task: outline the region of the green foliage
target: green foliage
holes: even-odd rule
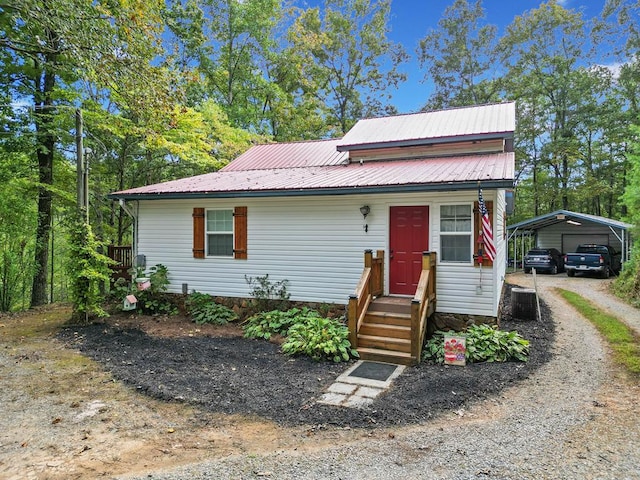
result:
[[[466,361],[470,363],[479,362],[502,362],[514,360],[527,361],[529,352],[529,341],[524,339],[516,332],[506,332],[488,325],[471,325],[465,333],[466,341],[466,351],[465,355]],[[444,334],[456,335],[453,331],[448,332],[438,331],[426,343],[423,352],[423,359],[432,361],[436,363],[444,363]]]
[[[287,290],[289,281],[285,279],[277,282],[273,282],[269,280],[269,274],[253,278],[245,275],[245,280],[251,287],[250,295],[253,297],[254,308],[259,311],[284,310],[289,304],[290,295]]]
[[[234,311],[222,305],[216,303],[211,295],[197,292],[193,292],[188,297],[185,303],[192,320],[197,324],[205,324],[207,323],[219,325],[223,325],[237,320],[238,316]]]
[[[271,336],[277,334],[286,336],[288,329],[301,319],[311,314],[312,311],[305,307],[301,309],[297,308],[293,308],[287,311],[273,310],[272,311],[260,312],[250,317],[246,322],[244,328],[244,336],[248,338],[262,338],[269,340]]]
[[[496,40],[497,26],[481,23],[485,16],[481,1],[471,4],[466,0],[456,0],[445,11],[438,23],[438,28],[429,32],[419,43],[418,57],[421,67],[426,68],[425,80],[434,82],[435,88],[425,108],[430,109],[437,109],[455,106],[464,106],[489,103],[499,101],[499,82],[491,78],[498,58]]]
[[[347,361],[353,357],[358,357],[357,351],[351,347],[348,328],[342,323],[333,319],[324,318],[314,312],[302,318],[299,323],[294,324],[288,331],[286,340],[281,347],[283,352],[288,355],[295,355],[304,354],[317,361],[328,359],[335,362]]]
[[[640,344],[638,335],[627,325],[616,317],[604,312],[591,302],[574,292],[558,289],[559,293],[582,315],[595,326],[604,337],[611,347],[614,353],[614,358],[617,363],[623,366],[626,370],[635,375],[640,375]]]
[[[279,311],[261,312],[249,318],[244,328],[244,335],[248,338],[262,338],[268,340],[275,334],[284,335],[286,339],[282,346],[283,353],[290,355],[306,355],[315,360],[330,360],[336,362],[345,361],[358,356],[357,350],[351,348],[348,329],[343,323],[335,319],[323,318],[317,311],[306,308],[294,308],[285,312]]]
[[[35,228],[35,204],[31,201],[33,184],[26,177],[25,156],[13,154],[5,149],[0,144],[0,312],[9,311],[22,307],[27,309],[28,305],[27,297],[30,292],[30,285],[34,271],[33,262],[34,247],[32,237],[32,232]]]
[[[84,322],[91,316],[107,316],[101,305],[104,303],[103,286],[109,282],[110,272],[109,266],[112,261],[104,255],[98,253],[99,244],[96,240],[90,226],[80,214],[68,220],[67,227],[69,238],[69,253],[66,270],[70,280],[70,295],[73,305],[73,321]]]
[[[612,284],[612,289],[615,294],[637,308],[640,308],[640,245],[637,244],[632,248],[631,259],[624,264],[624,268]]]
[[[310,7],[298,16],[289,32],[289,37],[295,51],[299,53],[304,86],[314,92],[329,108],[327,124],[336,126],[338,135],[346,133],[357,120],[364,117],[378,116],[395,110],[388,104],[392,89],[406,79],[406,75],[399,70],[399,66],[408,60],[404,47],[388,39],[391,2],[387,0],[325,0],[323,9]]]
[[[145,290],[132,292],[136,295],[138,302],[138,309],[144,313],[154,315],[165,314],[172,315],[177,314],[178,310],[175,304],[165,294],[169,285],[168,271],[167,267],[161,264],[157,264],[145,272],[144,269],[137,269],[134,279],[138,278],[149,278],[150,282],[150,287]]]

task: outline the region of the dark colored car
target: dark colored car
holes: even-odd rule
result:
[[[551,248],[536,248],[531,250],[524,256],[524,272],[529,274],[534,267],[537,272],[547,272],[553,274],[564,271],[564,261],[563,256],[557,249]]]

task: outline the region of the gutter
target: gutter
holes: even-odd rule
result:
[[[119,198],[119,204],[123,211],[129,215],[132,219],[132,267],[135,262],[135,259],[137,255],[137,242],[138,220],[137,211],[134,211],[130,206],[126,204],[125,198]]]

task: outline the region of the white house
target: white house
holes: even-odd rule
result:
[[[384,251],[384,296],[413,296],[420,276],[422,251],[436,252],[436,277],[437,311],[496,317],[506,267],[505,214],[505,191],[513,186],[514,172],[513,136],[515,128],[515,103],[497,104],[361,120],[342,139],[256,145],[218,172],[112,193],[109,198],[116,199],[135,217],[135,254],[145,254],[147,265],[162,264],[168,266],[172,293],[186,288],[219,296],[249,297],[250,287],[244,278],[269,274],[270,280],[287,280],[292,300],[346,304],[362,276],[364,250]],[[496,251],[494,262],[477,256],[482,247],[481,218],[478,209],[479,187],[488,208]]]

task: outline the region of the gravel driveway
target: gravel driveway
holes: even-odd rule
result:
[[[640,479],[640,428],[637,418],[639,392],[637,380],[632,381],[608,363],[606,350],[594,328],[552,291],[555,286],[572,289],[603,304],[630,324],[636,325],[639,320],[638,310],[625,308],[606,294],[606,281],[586,278],[570,278],[559,276],[537,276],[540,295],[551,308],[557,327],[552,359],[515,387],[503,391],[497,396],[475,404],[467,410],[458,409],[419,426],[378,429],[347,443],[341,442],[333,447],[314,448],[308,445],[260,454],[248,452],[151,475],[117,477],[123,479],[143,478],[166,479],[244,479],[261,478],[284,479],[379,479],[402,478],[442,479]],[[512,283],[524,286],[531,285],[532,277],[514,273],[507,279]]]

